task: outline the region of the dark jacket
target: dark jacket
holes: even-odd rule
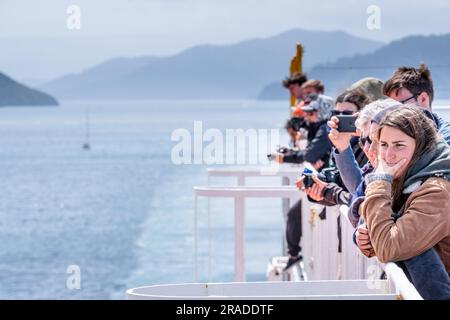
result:
[[[303,150],[295,151],[283,157],[283,161],[286,163],[301,163],[305,162],[314,163],[319,160],[321,160],[326,163],[329,161],[329,157],[331,149],[331,145],[329,141],[328,136],[326,120],[325,120],[314,123],[309,124],[308,128],[308,132],[307,139],[308,143],[307,147]]]
[[[427,110],[424,110],[424,111],[428,117],[432,119],[435,123],[439,133],[440,133],[446,142],[450,145],[450,123],[446,121],[440,117],[435,113],[432,113]]]

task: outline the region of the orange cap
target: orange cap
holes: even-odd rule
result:
[[[292,115],[295,117],[302,117],[306,114],[305,113],[302,109],[302,107],[305,105],[304,101],[300,101],[297,105],[293,110]]]

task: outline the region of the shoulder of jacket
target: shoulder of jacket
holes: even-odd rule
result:
[[[443,178],[437,177],[430,177],[421,184],[421,185],[416,191],[421,193],[432,192],[430,191],[446,194],[449,198],[450,196],[450,182]]]

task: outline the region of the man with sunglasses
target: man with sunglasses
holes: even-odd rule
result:
[[[442,135],[449,145],[450,143],[450,123],[444,120],[435,113],[432,112],[432,103],[434,95],[433,83],[430,70],[428,68],[425,64],[421,64],[419,68],[409,67],[401,67],[396,70],[389,80],[386,81],[383,87],[383,93],[393,99],[398,101],[403,104],[413,104],[424,109],[428,117],[432,118],[436,124],[438,130]]]

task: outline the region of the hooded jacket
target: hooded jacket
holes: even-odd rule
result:
[[[380,262],[391,262],[406,260],[417,256],[431,248],[435,248],[443,262],[448,273],[450,273],[450,147],[441,139],[432,151],[426,153],[408,170],[403,189],[404,195],[409,195],[397,219],[393,218],[394,214],[392,210],[391,182],[380,179],[378,174],[369,174],[366,178],[366,196],[361,208],[361,213],[369,228],[369,233],[374,250]]]

